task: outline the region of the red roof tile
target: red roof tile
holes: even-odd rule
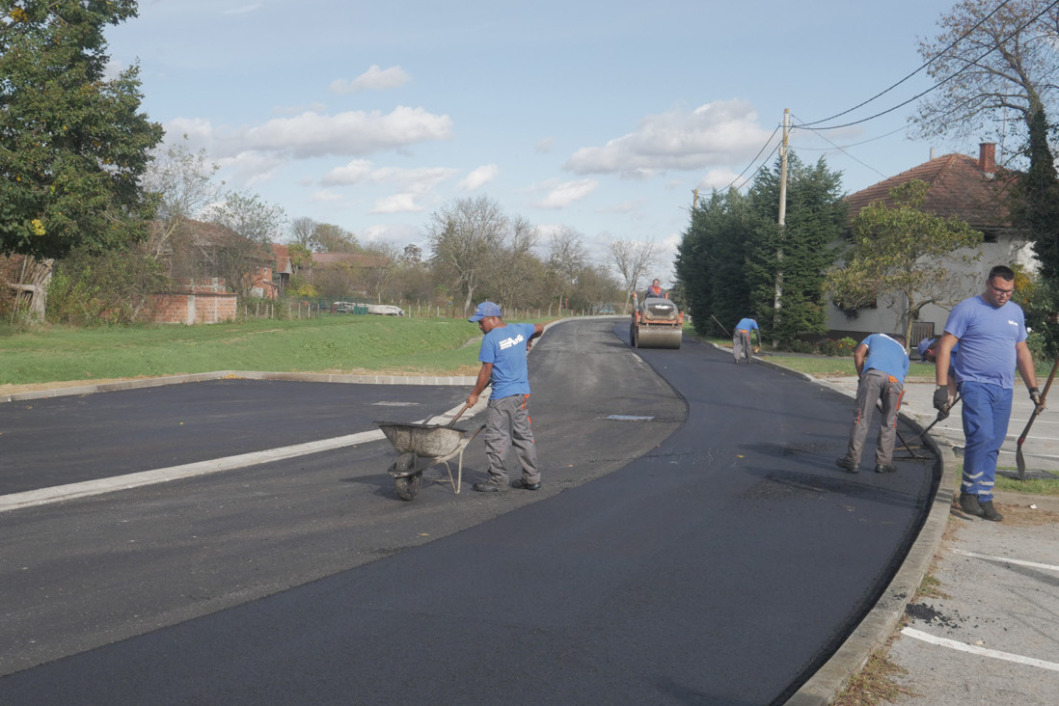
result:
[[[990,173],[983,170],[978,159],[963,154],[950,154],[929,161],[846,197],[850,221],[868,204],[881,200],[891,203],[888,196],[890,189],[915,179],[922,180],[930,186],[923,207],[924,211],[943,217],[955,216],[965,221],[972,227],[980,230],[1010,227],[1009,192],[1013,179],[1003,176],[1005,172]]]

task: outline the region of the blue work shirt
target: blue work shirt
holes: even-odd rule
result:
[[[751,318],[743,318],[736,324],[735,329],[738,330],[758,330],[759,326],[755,320]]]
[[[895,377],[902,385],[909,369],[909,358],[905,347],[898,341],[883,333],[876,333],[868,336],[859,345],[867,346],[868,352],[863,365],[863,371],[875,369]]]
[[[485,335],[480,348],[479,362],[492,364],[491,379],[492,390],[491,399],[497,399],[518,394],[529,395],[531,390],[528,381],[527,350],[526,345],[535,332],[534,324],[509,323],[504,326],[495,328]]]
[[[944,330],[957,338],[959,342],[959,356],[954,359],[952,366],[957,382],[970,381],[996,385],[1006,389],[1013,389],[1016,364],[1016,344],[1028,338],[1023,311],[1019,305],[1009,301],[999,307],[994,307],[979,295],[960,302],[949,315]]]

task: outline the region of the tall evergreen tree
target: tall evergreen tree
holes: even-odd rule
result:
[[[841,173],[830,171],[823,157],[812,167],[805,165],[791,152],[788,157],[787,209],[784,228],[779,226],[780,165],[759,174],[751,188],[749,198],[755,224],[753,241],[748,244],[746,277],[751,289],[752,307],[767,335],[780,344],[788,344],[803,336],[821,335],[827,331],[827,310],[824,290],[825,272],[835,260],[832,245],[840,236],[846,216],[846,207],[841,197]],[[777,279],[782,274],[782,289],[777,302]]]

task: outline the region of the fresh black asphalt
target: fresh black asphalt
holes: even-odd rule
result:
[[[641,350],[645,366],[622,341],[627,325],[596,321],[552,327],[531,355],[532,411],[544,469],[544,490],[484,496],[431,484],[410,504],[396,500],[383,469],[392,452],[383,441],[350,451],[318,454],[284,468],[263,467],[52,506],[4,513],[0,584],[11,641],[0,653],[0,702],[26,704],[169,703],[296,704],[781,703],[831,652],[879,594],[916,533],[937,480],[933,464],[903,464],[897,474],[844,474],[832,465],[844,446],[850,415],[850,400],[796,377],[761,365],[735,366],[730,356],[687,340],[681,350]],[[481,446],[470,444],[465,476],[482,473]]]

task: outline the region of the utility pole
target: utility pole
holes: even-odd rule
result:
[[[778,218],[778,241],[776,256],[777,266],[775,278],[774,304],[773,347],[778,346],[778,341],[775,335],[781,315],[783,288],[783,267],[784,251],[783,246],[785,226],[788,151],[789,143],[789,109],[785,109],[783,119],[783,130],[780,151],[781,164],[780,171]]]
[[[697,208],[697,205],[699,197],[699,191],[696,187],[696,189],[693,189],[693,210]]]

